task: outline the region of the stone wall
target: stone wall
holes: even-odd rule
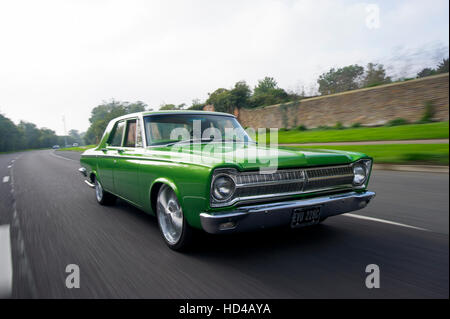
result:
[[[296,102],[251,109],[240,109],[235,112],[243,127],[250,127],[257,128],[262,127],[285,128],[291,128],[302,124],[309,128],[325,125],[332,126],[339,122],[346,126],[358,123],[365,125],[380,125],[396,118],[402,118],[408,121],[413,122],[420,120],[424,113],[426,101],[432,102],[435,112],[435,121],[449,121],[449,73],[440,75],[402,82],[384,85],[372,88],[368,88],[320,97],[305,99],[300,102]]]

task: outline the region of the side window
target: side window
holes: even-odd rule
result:
[[[125,134],[124,146],[127,147],[136,147],[136,119],[132,119],[134,120],[128,120],[127,123],[126,136]]]
[[[120,147],[122,143],[123,134],[124,134],[125,121],[121,121],[117,123],[117,124],[112,135],[109,140],[110,141],[109,145],[112,146],[116,146]]]

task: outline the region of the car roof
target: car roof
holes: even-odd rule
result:
[[[115,118],[114,120],[118,120],[127,118],[140,116],[157,115],[171,114],[172,115],[210,115],[234,117],[235,118],[236,117],[232,114],[220,112],[205,111],[185,110],[167,110],[163,111],[147,111],[139,112],[128,114]]]

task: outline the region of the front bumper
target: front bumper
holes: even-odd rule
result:
[[[204,230],[209,233],[219,233],[240,232],[266,228],[285,225],[289,225],[291,222],[292,214],[295,209],[314,207],[320,207],[320,218],[323,219],[332,216],[358,210],[363,208],[375,197],[375,193],[370,191],[366,191],[361,193],[356,192],[352,192],[298,200],[248,206],[241,207],[229,212],[221,212],[216,214],[202,213],[200,215],[201,223]]]

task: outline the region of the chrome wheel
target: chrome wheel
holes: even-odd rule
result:
[[[167,242],[171,245],[177,244],[180,239],[182,235],[183,229],[183,214],[182,209],[174,192],[171,188],[164,184],[160,190],[158,195],[157,202],[157,217],[160,228],[163,235]]]
[[[102,202],[103,196],[103,189],[101,185],[98,181],[99,180],[95,180],[95,187],[96,197],[98,202]]]

